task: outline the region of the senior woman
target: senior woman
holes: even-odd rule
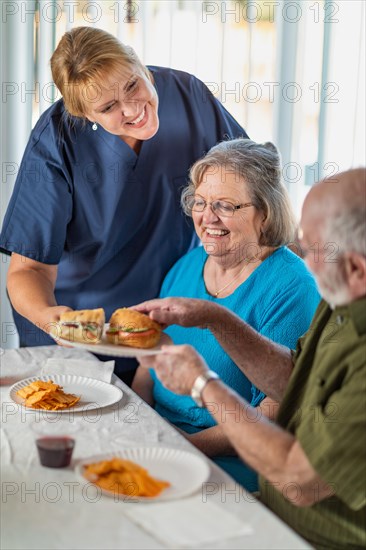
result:
[[[8,289],[22,346],[30,346],[54,343],[47,333],[60,314],[70,309],[88,309],[104,307],[108,319],[114,309],[157,296],[166,273],[177,260],[198,243],[193,227],[180,210],[180,196],[192,164],[214,145],[226,137],[246,136],[245,132],[203,84],[192,75],[172,69],[143,65],[131,48],[121,43],[113,36],[97,28],[79,27],[64,33],[51,59],[52,78],[63,96],[43,114],[31,134],[5,218],[0,240],[2,251],[12,255],[9,268]],[[116,373],[129,382],[138,363],[127,359],[119,362]]]
[[[212,300],[232,310],[262,334],[281,344],[294,348],[299,337],[307,330],[320,299],[315,282],[302,260],[286,247],[294,238],[295,225],[286,190],[281,181],[281,169],[278,151],[272,143],[258,144],[246,138],[223,142],[212,148],[206,156],[194,164],[190,173],[191,182],[183,192],[182,203],[186,213],[192,215],[195,229],[203,244],[180,259],[166,276],[160,294],[161,298],[176,296]],[[188,439],[209,456],[249,490],[255,490],[257,475],[237,458],[208,411],[199,407],[190,397],[176,395],[163,387],[152,370],[145,369],[142,362],[136,373],[133,388],[163,416],[187,434]],[[275,404],[255,388],[223,350],[207,328],[185,328],[175,325],[166,329],[176,345],[187,343],[194,346],[205,359],[211,370],[215,371],[224,382],[268,416],[274,416]],[[166,301],[154,300],[135,307],[154,316],[153,310],[166,307]],[[235,411],[222,410],[222,414],[235,414]]]

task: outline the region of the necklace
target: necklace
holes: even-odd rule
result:
[[[225,286],[218,290],[214,293],[214,297],[217,298],[219,295],[236,281],[242,273],[248,264],[250,260],[247,260],[236,276],[228,283]]]

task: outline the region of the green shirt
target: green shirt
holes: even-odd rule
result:
[[[366,297],[347,306],[337,307],[333,311],[324,301],[320,304],[307,334],[299,340],[294,357],[294,369],[279,411],[278,422],[285,429],[295,435],[312,465],[321,478],[334,488],[335,495],[309,507],[297,507],[284,497],[286,488],[280,492],[262,478],[260,482],[261,488],[261,500],[288,524],[318,549],[366,548]]]

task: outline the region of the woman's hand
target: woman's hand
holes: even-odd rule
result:
[[[60,333],[58,323],[59,323],[61,314],[62,314],[68,311],[73,311],[71,307],[57,305],[44,308],[45,309],[40,310],[39,315],[40,322],[38,327],[47,333],[51,333],[55,334]]]
[[[136,310],[146,314],[165,327],[169,325],[176,324],[185,327],[192,327],[207,328],[211,320],[213,321],[215,317],[215,311],[221,307],[211,302],[206,300],[186,298],[177,298],[171,298],[157,299],[144,302],[132,307]]]

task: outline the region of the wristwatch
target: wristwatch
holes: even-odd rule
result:
[[[204,406],[201,395],[203,390],[209,381],[219,379],[219,377],[214,371],[208,370],[203,374],[198,376],[195,380],[191,390],[191,397],[200,408]]]

